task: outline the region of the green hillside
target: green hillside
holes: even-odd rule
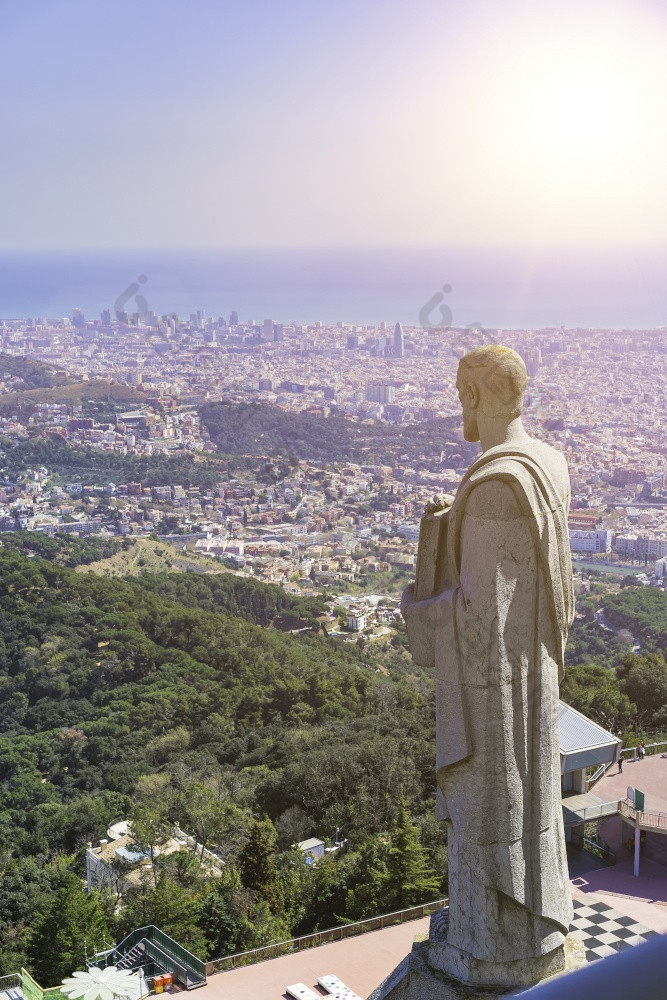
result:
[[[68,380],[59,384],[56,379],[52,385],[30,388],[23,391],[0,393],[0,413],[7,414],[30,412],[36,403],[82,403],[89,400],[98,401],[113,401],[125,404],[146,404],[146,394],[132,387],[124,384],[100,379],[93,379],[86,381]]]
[[[281,589],[231,574],[160,572],[170,547],[149,539],[150,559],[136,576],[99,576],[105,565],[132,573],[138,548],[129,540],[52,538],[25,533],[4,534],[0,551],[0,976],[24,966],[53,986],[53,969],[69,972],[83,964],[81,943],[121,937],[136,926],[155,923],[206,959],[435,898],[448,887],[445,830],[434,819],[435,718],[432,674],[415,667],[403,646],[405,630],[377,643],[348,643],[325,636],[320,626],[321,598],[295,598]],[[626,745],[667,730],[667,663],[659,652],[631,656],[621,644],[616,668],[589,659],[586,652],[566,671],[563,698],[622,736]],[[107,825],[121,818],[131,819],[138,842],[148,850],[178,824],[225,859],[224,870],[214,877],[193,851],[160,857],[140,882],[117,893],[84,893],[85,845],[106,836]],[[311,869],[291,844],[312,836],[332,841],[338,835],[346,845]],[[634,619],[657,623],[664,606],[643,588],[632,588]],[[71,949],[52,943],[64,912],[70,922]]]
[[[427,462],[431,465],[444,449],[461,456],[461,464],[471,460],[479,448],[460,440],[460,418],[442,418],[424,423],[394,425],[378,421],[353,421],[336,414],[325,417],[305,412],[296,413],[261,404],[246,404],[206,403],[199,408],[201,418],[222,454],[267,456],[337,462],[345,461],[393,464],[406,452],[410,457],[410,463],[419,466]]]
[[[67,380],[62,376],[57,376],[55,368],[49,364],[23,357],[18,357],[0,353],[0,382],[10,381],[14,383],[18,392],[48,388],[52,388],[63,384]]]
[[[396,791],[402,787],[414,815],[432,816],[434,715],[430,685],[399,655],[396,672],[380,673],[371,655],[310,631],[294,637],[279,630],[292,624],[314,624],[318,605],[234,576],[182,574],[113,579],[66,569],[53,559],[30,558],[4,548],[0,552],[0,873],[0,975],[24,963],[41,972],[28,932],[36,912],[47,912],[57,892],[70,892],[73,907],[82,890],[66,878],[67,871],[81,875],[85,842],[104,836],[108,823],[126,815],[154,815],[197,832],[204,807],[212,818],[207,841],[219,845],[230,866],[227,880],[206,880],[193,856],[196,871],[160,870],[160,885],[143,886],[114,916],[115,903],[104,904],[109,936],[123,934],[131,923],[156,921],[166,892],[171,914],[182,904],[190,908],[189,929],[165,926],[203,954],[212,955],[392,907],[400,897],[382,875],[389,861],[387,833],[399,819]],[[315,892],[316,881],[288,845],[309,836],[332,837],[338,828],[349,844],[335,865],[323,868],[332,884]],[[252,841],[253,831],[276,863],[274,888],[253,886],[242,853]],[[442,838],[427,822],[423,848],[444,877]],[[369,893],[367,871],[370,857],[376,858],[378,875]]]

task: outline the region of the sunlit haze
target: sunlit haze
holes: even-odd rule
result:
[[[576,0],[557,3],[418,0],[414,3],[247,0],[243,3],[177,0],[25,2],[5,0],[0,11],[1,162],[0,247],[7,249],[328,245],[474,244],[653,245],[664,242],[667,209],[664,187],[667,159],[663,106],[667,89],[667,11],[651,0]]]

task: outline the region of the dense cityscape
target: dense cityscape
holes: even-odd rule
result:
[[[258,404],[327,421],[334,416],[364,427],[378,422],[400,436],[404,429],[443,419],[453,421],[444,446],[436,456],[416,453],[412,444],[387,465],[366,445],[365,461],[327,460],[328,456],[301,458],[266,482],[256,462],[205,487],[185,483],[93,482],[54,480],[48,464],[4,479],[0,496],[0,527],[44,531],[170,537],[200,554],[224,560],[228,567],[300,593],[324,585],[343,591],[361,583],[371,591],[396,591],[414,568],[419,517],[435,492],[454,491],[472,453],[455,421],[459,406],[454,386],[458,356],[479,342],[502,342],[522,353],[531,376],[525,414],[527,427],[563,451],[569,463],[573,494],[569,536],[574,554],[643,569],[646,582],[665,586],[667,547],[667,418],[664,411],[664,334],[662,330],[492,330],[338,324],[334,326],[240,322],[236,314],[214,320],[195,312],[189,319],[102,313],[100,320],[88,320],[76,309],[68,319],[5,320],[0,326],[1,347],[8,356],[44,362],[62,382],[98,380],[132,387],[133,404],[106,409],[79,401],[40,401],[38,390],[2,407],[2,434],[19,439],[48,434],[70,443],[126,456],[215,456],[226,449],[223,440],[214,441],[199,412],[204,404]],[[3,393],[25,388],[20,376],[4,375]]]

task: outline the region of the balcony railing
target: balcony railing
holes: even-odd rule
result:
[[[229,971],[240,966],[250,965],[287,954],[333,941],[337,941],[428,915],[449,904],[446,898],[410,908],[325,930],[301,937],[263,946],[252,950],[215,959],[208,963],[206,967],[208,973]]]
[[[619,811],[620,815],[632,821],[641,829],[652,829],[667,832],[667,813],[650,810],[636,810],[633,803],[626,799],[619,801]]]
[[[22,980],[21,975],[17,973],[1,977],[0,978],[0,997],[12,998],[13,997],[22,996],[21,986]]]

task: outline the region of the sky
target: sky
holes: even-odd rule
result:
[[[667,91],[667,5],[656,0],[273,0],[0,0],[0,248],[8,251],[145,247],[465,245],[665,246],[667,227],[667,131],[664,126]]]

